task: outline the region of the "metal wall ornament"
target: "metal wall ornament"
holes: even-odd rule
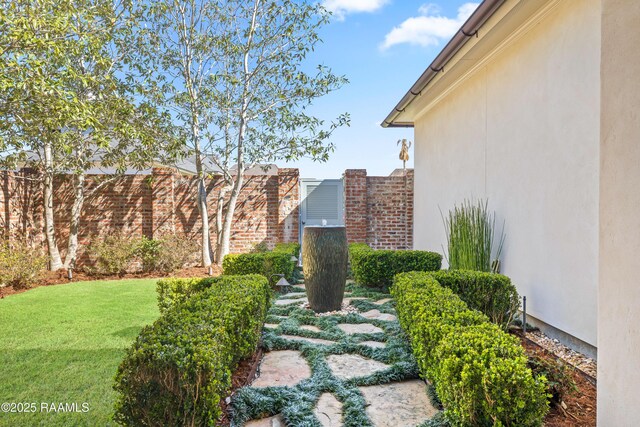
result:
[[[406,163],[409,159],[409,148],[411,147],[412,143],[406,139],[402,139],[397,141],[397,145],[401,145],[401,150],[399,155],[399,159],[403,161],[403,169],[406,169]]]

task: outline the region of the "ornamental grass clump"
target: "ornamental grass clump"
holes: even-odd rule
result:
[[[467,199],[459,206],[455,205],[453,210],[449,211],[448,217],[443,219],[447,236],[448,252],[447,260],[451,269],[460,269],[499,272],[499,259],[504,241],[504,226],[498,241],[498,245],[496,249],[496,261],[492,264],[492,255],[494,247],[495,227],[495,214],[488,211],[488,201],[479,201],[476,205]]]

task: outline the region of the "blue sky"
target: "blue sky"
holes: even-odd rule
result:
[[[420,75],[478,4],[459,0],[431,2],[404,0],[323,0],[326,7],[334,12],[332,22],[321,30],[323,42],[309,59],[314,64],[322,63],[332,68],[335,73],[345,75],[351,82],[339,90],[317,101],[312,109],[319,117],[330,119],[345,111],[351,114],[351,126],[337,131],[332,138],[337,147],[327,163],[317,163],[304,159],[290,164],[280,163],[281,167],[299,167],[303,178],[340,178],[346,168],[360,168],[368,170],[369,175],[387,175],[403,164],[398,158],[397,140],[403,138],[413,141],[413,129],[385,129],[378,126],[381,122]],[[407,167],[414,166],[412,158]]]

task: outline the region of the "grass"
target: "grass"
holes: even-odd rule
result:
[[[449,211],[448,218],[443,218],[448,243],[447,258],[450,269],[461,269],[481,271],[497,271],[499,267],[498,261],[492,266],[492,255],[495,233],[495,214],[488,211],[488,200],[473,202],[467,199],[459,206],[455,205],[453,210]],[[503,225],[502,233],[499,238],[496,256],[496,260],[499,260],[505,238]]]
[[[0,402],[37,403],[38,413],[0,413],[0,426],[32,425],[53,426],[69,425],[80,426],[113,425],[112,416],[115,393],[112,389],[113,377],[126,349],[135,339],[142,327],[153,322],[158,316],[154,279],[82,282],[38,288],[0,300],[0,324],[4,330],[0,337]],[[82,403],[88,403],[89,408],[86,413],[48,413],[39,411],[42,402],[55,403],[77,403],[80,411]]]

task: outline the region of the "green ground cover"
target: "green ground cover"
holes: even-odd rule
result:
[[[66,425],[82,426],[113,425],[112,417],[115,393],[112,389],[113,378],[125,352],[145,325],[152,323],[159,316],[155,289],[156,279],[137,279],[133,280],[83,282],[38,288],[0,300],[0,324],[3,330],[0,336],[0,402],[35,403],[37,411],[33,413],[14,413],[0,412],[0,426],[37,425],[49,426]],[[48,408],[53,404],[76,403],[78,412],[41,412],[43,402]],[[88,412],[83,412],[83,403],[88,404]]]

